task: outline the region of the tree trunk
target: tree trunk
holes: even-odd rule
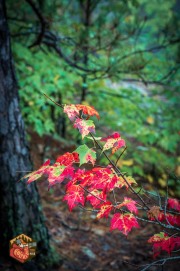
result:
[[[47,229],[44,222],[44,218],[41,207],[38,192],[35,184],[28,185],[27,187],[24,181],[18,182],[23,175],[28,171],[32,170],[29,155],[29,151],[26,143],[25,136],[24,125],[20,111],[17,86],[12,59],[10,44],[10,36],[8,28],[5,7],[5,0],[0,0],[0,222],[0,242],[1,252],[3,251],[4,255],[8,256],[9,252],[9,240],[22,233],[27,235],[34,239],[37,243],[38,254],[32,261],[22,265],[26,269],[37,270],[46,268],[46,269],[52,265],[54,260],[54,254],[49,244],[49,237]]]

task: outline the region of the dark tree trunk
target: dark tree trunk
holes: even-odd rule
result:
[[[44,217],[42,212],[37,189],[35,184],[27,186],[24,182],[25,181],[17,182],[26,172],[31,170],[31,165],[29,155],[29,151],[26,144],[24,126],[19,107],[18,93],[11,52],[10,43],[10,39],[5,10],[5,0],[0,0],[0,222],[0,249],[7,257],[8,253],[9,240],[22,233],[28,235],[34,239],[37,243],[38,254],[34,260],[34,263],[30,262],[23,265],[23,267],[34,264],[33,271],[38,267],[46,268],[51,265],[54,259],[52,251],[49,245],[49,237],[47,229],[44,223]]]

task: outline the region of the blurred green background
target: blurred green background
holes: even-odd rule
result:
[[[14,1],[8,0],[7,5],[9,23],[12,39],[12,48],[18,82],[21,108],[28,132],[33,130],[41,137],[48,134],[63,144],[80,144],[80,137],[77,130],[72,128],[71,124],[64,115],[61,109],[45,98],[42,93],[45,93],[60,104],[81,103],[94,106],[101,116],[100,121],[96,121],[96,136],[104,136],[114,131],[120,132],[122,137],[126,140],[127,150],[118,164],[124,172],[134,176],[137,180],[148,181],[149,185],[156,184],[163,190],[169,181],[169,191],[172,196],[180,195],[178,177],[180,173],[180,117],[179,91],[180,65],[180,34],[178,30],[180,26],[180,4],[174,0],[131,0],[127,1],[79,0],[67,1],[43,0],[35,1],[43,19],[24,0]],[[116,156],[111,158],[117,160]]]

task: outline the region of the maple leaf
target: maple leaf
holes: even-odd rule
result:
[[[77,104],[76,107],[79,111],[82,110],[83,114],[90,116],[96,116],[97,119],[100,119],[99,113],[95,110],[93,106],[92,106]]]
[[[47,173],[47,169],[48,169],[50,164],[50,160],[47,160],[39,169],[28,174],[23,177],[23,179],[28,178],[27,184],[29,184],[34,181],[35,181],[41,177],[45,174]]]
[[[96,159],[96,152],[92,149],[88,148],[87,145],[84,145],[86,144],[80,146],[74,151],[79,154],[80,166],[85,163],[91,162],[94,166]]]
[[[80,177],[83,175],[85,170],[83,169],[77,169],[74,173],[73,178],[71,178],[71,181],[70,179],[66,185],[66,190],[67,192],[69,188],[72,184],[73,185],[79,184]]]
[[[112,154],[113,154],[120,148],[124,146],[125,146],[125,141],[122,139],[121,138],[120,134],[118,132],[114,132],[113,134],[105,138],[103,138],[100,140],[106,142],[103,148],[103,151],[107,150],[112,148]]]
[[[136,184],[137,184],[135,180],[130,176],[125,176],[126,180],[127,180],[128,184],[126,182],[123,178],[122,176],[119,176],[118,180],[115,185],[115,187],[120,188],[122,188],[124,186],[128,189],[129,188],[128,183],[129,185]]]
[[[147,213],[148,217],[150,220],[154,220],[155,217],[157,219],[159,217],[160,211],[160,207],[158,206],[152,206],[148,212]]]
[[[104,193],[111,191],[114,189],[115,185],[116,184],[118,180],[118,176],[111,173],[112,174],[110,174],[108,179],[106,179],[106,182],[103,189]]]
[[[180,201],[177,199],[169,198],[168,201],[168,208],[171,208],[175,210],[180,211]]]
[[[157,209],[155,208],[154,207],[153,213],[154,211],[157,215],[156,218],[161,222],[165,223],[166,224],[176,225],[180,226],[180,216],[178,215],[171,214],[167,212],[166,211],[166,215],[163,211],[159,211],[158,212],[158,206],[153,206],[156,207],[157,207]],[[148,213],[148,218],[151,220],[155,220],[155,216],[152,214],[151,216],[151,209]]]
[[[109,201],[108,201],[104,203],[99,206],[100,207],[100,211],[98,212],[97,217],[99,219],[103,217],[106,217],[107,218],[109,214],[113,207],[112,203]]]
[[[176,216],[176,223],[179,227],[180,225],[180,215]]]
[[[77,153],[73,152],[75,153],[70,153],[68,152],[62,155],[57,158],[56,162],[60,163],[60,165],[62,165],[66,166],[71,165],[76,162],[79,162],[79,158]]]
[[[79,116],[79,111],[77,107],[76,106],[76,105],[71,104],[69,105],[65,105],[64,108],[64,113],[66,113],[68,117],[71,121],[74,121],[76,118],[77,117]]]
[[[133,213],[137,214],[138,212],[138,210],[136,206],[137,202],[131,199],[132,198],[124,197],[124,201],[120,204],[115,207],[120,208],[124,206],[127,207],[128,210]]]
[[[169,237],[166,233],[162,232],[161,232],[157,234],[156,234],[150,238],[149,237],[148,243],[152,243],[153,245],[154,258],[156,258],[161,252],[163,250],[165,251],[170,255],[172,251],[176,248],[177,250],[180,246],[180,237]]]
[[[74,123],[74,128],[77,128],[82,135],[82,139],[90,133],[95,133],[95,126],[92,120],[83,120],[79,118],[78,117]]]
[[[84,190],[78,185],[72,185],[69,187],[68,188],[66,192],[68,193],[64,196],[63,201],[65,201],[66,200],[70,211],[72,211],[72,209],[80,203],[81,204],[84,206],[85,200],[84,194]]]
[[[103,193],[103,191],[100,191],[96,189],[90,191],[91,193],[92,194],[88,194],[86,198],[87,201],[90,201],[90,204],[94,207],[96,207],[101,204],[101,200],[100,199],[104,200],[106,200],[106,194]],[[97,198],[101,198],[99,199]]]
[[[81,184],[81,186],[85,187],[86,186],[91,186],[92,183],[94,178],[94,172],[93,174],[92,170],[84,170],[83,172],[77,175],[77,177],[76,177]]]
[[[91,183],[91,186],[95,189],[102,189],[104,192],[105,193],[113,190],[115,185],[118,180],[118,176],[113,173],[111,169],[112,168],[105,167],[107,168],[93,168],[92,172],[94,173],[94,177]]]
[[[51,187],[56,184],[58,183],[62,183],[65,179],[72,179],[74,176],[74,172],[75,168],[69,165],[69,166],[60,165],[60,163],[55,163],[54,165],[49,168],[47,172],[48,176],[49,187]]]
[[[180,226],[180,216],[179,215],[175,215],[168,213],[166,213],[166,219],[164,214],[164,220],[167,224],[167,220],[171,225],[175,225],[175,224],[179,226]]]
[[[83,113],[84,114],[88,116],[88,117],[91,116],[96,116],[98,120],[100,118],[98,112],[91,106],[83,105],[79,104],[75,105],[73,104],[69,104],[71,105],[65,105],[64,107],[64,111],[68,116],[71,121],[74,121],[78,116],[79,118],[80,112],[81,110]]]
[[[139,225],[136,219],[133,214],[127,214],[115,213],[111,220],[111,225],[110,229],[111,231],[115,229],[118,229],[123,232],[122,233],[126,235],[130,232],[133,227],[139,228]]]

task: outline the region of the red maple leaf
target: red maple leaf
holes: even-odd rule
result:
[[[84,169],[84,172],[80,173],[77,178],[81,184],[81,186],[85,187],[86,186],[90,187],[93,181],[94,177],[94,172],[93,174],[92,170],[87,170],[85,171]]]
[[[120,204],[115,207],[120,208],[124,206],[127,207],[128,210],[133,213],[137,214],[138,212],[138,210],[136,206],[137,202],[131,199],[132,198],[124,197],[124,201]]]
[[[48,176],[49,187],[51,187],[58,183],[62,183],[65,179],[69,179],[71,180],[74,176],[74,172],[75,168],[69,165],[69,166],[60,165],[59,163],[55,163],[54,165],[49,168],[47,172]]]
[[[113,207],[112,203],[109,201],[108,201],[104,203],[99,206],[100,207],[100,211],[98,212],[97,217],[99,219],[103,217],[106,217],[107,218],[109,214]]]
[[[47,174],[47,171],[50,166],[49,167],[50,163],[50,160],[47,160],[39,169],[28,174],[23,177],[23,179],[28,178],[27,184],[29,184],[34,181],[35,181],[41,177],[45,174]]]
[[[112,148],[112,154],[113,154],[120,148],[124,146],[125,146],[125,141],[122,139],[121,138],[120,134],[118,132],[114,132],[113,134],[105,138],[103,138],[100,140],[106,142],[103,148],[103,151],[107,150]]]
[[[73,185],[69,186],[66,192],[67,194],[64,196],[63,201],[65,201],[66,200],[70,211],[80,203],[81,204],[84,206],[85,200],[84,194],[84,190],[78,185]]]
[[[106,194],[102,193],[104,192],[96,189],[92,190],[90,190],[91,194],[88,194],[86,198],[87,201],[90,201],[90,204],[94,207],[96,207],[101,204],[101,200],[106,200]]]
[[[65,105],[64,108],[64,113],[66,113],[70,120],[73,121],[79,116],[79,111],[77,107],[75,106],[77,105],[71,104],[69,105]]]
[[[180,226],[180,216],[179,215],[175,215],[168,213],[166,213],[166,217],[164,214],[164,221],[169,224],[170,223],[172,225],[176,225]]]
[[[111,225],[110,229],[111,231],[115,229],[118,229],[123,232],[122,233],[126,235],[130,232],[133,227],[139,228],[139,225],[136,219],[133,214],[127,214],[115,213],[112,219],[111,220]]]
[[[168,201],[168,208],[171,208],[175,210],[180,211],[180,201],[177,199],[169,198]]]
[[[161,222],[165,223],[166,224],[176,225],[180,226],[180,216],[178,215],[171,214],[167,212],[166,214],[162,211],[158,210],[160,211],[156,213],[156,216],[152,215],[151,216],[151,211],[152,207],[148,213],[148,215],[149,219],[153,221],[154,219],[155,221],[155,217]]]
[[[83,138],[86,136],[90,133],[95,133],[95,126],[92,120],[83,120],[79,118],[77,118],[74,123],[74,128],[77,128],[82,135],[82,139]]]
[[[62,155],[57,158],[56,162],[60,163],[60,165],[62,165],[66,166],[71,165],[76,162],[79,162],[79,158],[78,154],[74,152],[75,153],[70,153],[68,152]]]
[[[158,233],[160,234],[156,234],[150,238],[149,237],[148,243],[152,243],[153,245],[154,258],[156,258],[161,252],[163,250],[165,251],[170,255],[172,251],[176,248],[177,250],[180,246],[180,237],[169,237],[166,233],[162,232]]]
[[[80,178],[84,173],[85,170],[83,169],[77,169],[74,173],[73,178],[71,180],[70,179],[66,185],[66,191],[68,191],[68,189],[71,185],[75,185],[79,184]]]
[[[105,193],[113,190],[115,185],[118,180],[118,176],[117,176],[112,172],[111,168],[105,167],[107,168],[93,168],[92,172],[94,173],[94,177],[91,183],[91,186],[95,189],[102,189],[104,192]]]

